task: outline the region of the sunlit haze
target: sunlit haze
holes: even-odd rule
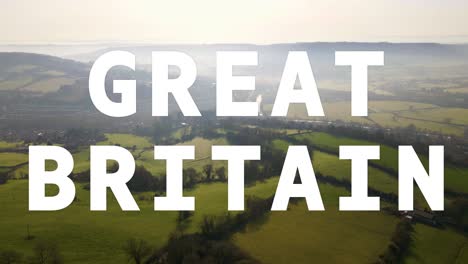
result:
[[[461,0],[438,1],[434,0],[348,0],[344,1],[332,0],[325,1],[311,0],[270,1],[266,0],[240,0],[232,1],[208,0],[187,1],[179,0],[164,1],[158,0],[99,0],[64,1],[60,0],[17,0],[3,1],[0,11],[0,40],[3,44],[12,43],[48,43],[117,41],[151,43],[264,43],[322,41],[388,41],[411,42],[422,41],[445,42],[466,42],[468,38],[468,2]]]

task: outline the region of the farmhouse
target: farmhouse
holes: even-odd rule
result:
[[[433,213],[420,210],[416,209],[418,210],[411,211],[407,211],[403,212],[403,216],[408,219],[415,222],[418,222],[433,226],[438,226],[439,224],[437,220],[436,221],[436,217]]]

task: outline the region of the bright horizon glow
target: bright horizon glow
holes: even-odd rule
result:
[[[0,11],[0,44],[63,43],[100,43],[104,42],[197,44],[204,43],[244,43],[267,44],[271,43],[355,41],[360,42],[432,42],[453,43],[468,42],[468,2],[463,0],[449,0],[445,1],[431,0],[348,0],[344,1],[292,0],[287,1],[261,0],[239,0],[233,1],[209,0],[134,0],[83,0],[77,1],[65,0],[17,0],[3,2]]]

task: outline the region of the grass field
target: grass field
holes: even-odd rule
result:
[[[453,88],[445,89],[445,91],[452,93],[459,93],[464,94],[468,93],[468,87],[463,87],[461,88]]]
[[[323,106],[326,117],[309,117],[304,104],[293,104],[289,106],[288,118],[295,119],[327,120],[338,121],[352,122],[364,124],[373,124],[388,128],[403,127],[413,125],[419,129],[433,132],[437,132],[462,136],[464,132],[463,125],[468,125],[468,110],[460,108],[444,108],[429,104],[403,101],[369,101],[368,106],[369,112],[368,117],[355,117],[351,116],[351,102],[347,101],[338,102],[324,103]],[[272,105],[266,105],[265,108],[267,112],[271,111]]]
[[[257,223],[250,226],[247,233],[237,233],[233,241],[247,252],[265,263],[283,263],[287,260],[292,263],[308,263],[312,260],[323,261],[333,256],[333,262],[344,262],[358,250],[356,263],[375,261],[378,256],[385,248],[397,219],[382,212],[376,213],[365,213],[337,212],[338,196],[349,194],[343,189],[324,184],[320,184],[320,189],[326,208],[326,212],[308,212],[304,203],[293,205],[291,210],[283,213],[275,212],[270,213],[268,220],[264,225]],[[196,196],[196,210],[188,232],[196,231],[204,215],[217,215],[224,214],[227,210],[227,185],[222,183],[202,184],[192,191],[186,192],[186,196]],[[277,186],[278,178],[276,177],[246,188],[245,195],[266,198],[273,195]],[[352,239],[359,236],[360,240],[353,242],[351,246],[342,246]],[[336,249],[340,254],[333,255]],[[284,246],[289,250],[280,250]]]
[[[325,175],[332,176],[339,179],[344,179],[351,180],[351,160],[341,160],[336,156],[325,153],[318,151],[314,151],[313,154],[313,159],[312,159],[315,170]],[[383,192],[390,193],[398,194],[398,183],[397,179],[392,177],[384,172],[380,170],[372,168],[368,168],[368,184],[372,187]]]
[[[132,149],[134,147],[137,149],[143,149],[148,148],[152,149],[154,145],[149,138],[137,136],[130,134],[105,134],[107,140],[99,143],[101,145],[119,145],[123,147],[128,149]]]
[[[339,146],[346,145],[380,145],[380,160],[376,160],[375,162],[385,167],[394,169],[396,172],[398,168],[398,151],[394,148],[376,143],[364,140],[336,136],[326,133],[314,132],[310,133],[293,136],[298,139],[305,140],[311,144],[318,146],[327,150],[332,151],[338,153],[339,149]]]
[[[338,156],[325,153],[317,150],[313,150],[312,159],[312,163],[315,171],[325,175],[334,177],[338,179],[344,179],[351,180],[351,164],[350,160],[340,160]],[[369,186],[381,191],[389,193],[397,193],[398,187],[397,179],[380,170],[372,168],[369,168]],[[332,136],[324,133],[313,133],[311,134],[294,135],[295,138],[312,140],[309,142],[320,142],[320,146],[332,150],[337,150],[337,146],[333,146],[327,142],[337,143],[335,141],[331,140]],[[286,151],[289,145],[289,143],[284,140],[274,140],[273,145],[277,148]],[[359,144],[363,142],[356,140],[351,141],[343,138],[341,140],[346,142],[347,145]]]
[[[321,183],[320,190],[326,208],[325,212],[309,212],[303,201],[296,205],[291,205],[287,212],[271,212],[263,225],[250,225],[247,232],[239,233],[234,237],[235,243],[251,255],[264,263],[370,263],[376,261],[378,257],[386,248],[397,219],[382,212],[371,213],[361,212],[338,212],[337,207],[338,196],[347,195],[345,190]],[[269,186],[267,182],[265,189]]]
[[[224,138],[212,139],[212,140],[199,137],[197,137],[193,139],[194,140],[184,142],[178,145],[191,145],[195,146],[195,159],[201,159],[209,157],[211,157],[211,147],[214,145],[228,145],[228,141]]]
[[[95,263],[126,263],[126,258],[121,248],[127,239],[134,237],[145,239],[156,247],[162,246],[166,241],[170,232],[175,229],[176,221],[176,212],[154,212],[152,201],[139,201],[141,212],[122,212],[114,200],[111,194],[109,194],[109,210],[105,212],[89,212],[89,192],[84,190],[79,184],[77,188],[77,194],[78,200],[69,207],[61,211],[55,212],[28,212],[27,205],[28,194],[27,190],[28,185],[26,180],[16,180],[0,186],[0,208],[2,208],[2,215],[0,219],[0,226],[4,227],[0,233],[0,240],[9,242],[2,244],[2,249],[11,249],[30,254],[35,243],[40,240],[48,240],[57,242],[67,263],[87,263],[90,259]],[[28,224],[31,235],[36,237],[32,240],[26,240]]]
[[[326,118],[324,117],[320,117],[308,116],[306,108],[303,104],[291,104],[289,107],[287,117],[291,119],[318,120],[323,120],[327,119],[332,120],[339,120],[349,122],[354,122],[358,123],[371,124],[371,122],[365,118],[359,117],[352,117],[349,102],[338,102],[334,103],[329,103],[323,104],[323,106]],[[272,109],[273,105],[265,105],[264,110],[269,116]]]
[[[58,91],[63,85],[69,85],[73,84],[76,80],[72,78],[66,77],[51,77],[53,78],[49,78],[42,80],[37,81],[31,84],[21,88],[22,90],[26,90],[28,91],[45,93]]]
[[[380,145],[380,160],[374,162],[380,165],[398,171],[398,150],[391,147],[368,141],[335,136],[325,133],[312,132],[314,133],[310,133],[293,136],[298,139],[304,139],[313,144],[325,149],[337,152],[340,145]],[[468,169],[456,167],[447,163],[445,166],[445,187],[456,192],[468,193],[466,186],[468,185]],[[427,168],[428,166],[428,157],[421,155],[419,155],[422,164]]]
[[[211,146],[216,145],[228,145],[228,144],[225,138],[211,139],[207,139],[198,137],[188,141],[178,144],[181,145],[191,145],[195,146],[195,160],[188,160],[184,161],[184,168],[188,168],[191,167],[201,171],[204,165],[212,163],[216,167],[225,166],[225,162],[211,160]],[[137,160],[137,164],[143,166],[155,175],[161,174],[165,173],[166,166],[165,165],[165,161],[161,160],[154,160],[154,151],[152,146],[151,149],[145,150],[138,155]]]
[[[424,120],[417,120],[406,117],[406,112],[402,112],[397,116],[391,113],[380,113],[372,114],[371,120],[380,125],[384,127],[391,127],[389,128],[398,127],[407,127],[413,125],[420,130],[425,131],[459,136],[463,136],[464,132],[463,128],[458,125],[438,123],[437,120],[430,120],[432,119]],[[433,111],[438,111],[437,109]]]
[[[2,245],[3,249],[13,249],[30,254],[35,242],[41,240],[50,240],[58,243],[67,263],[83,263],[92,259],[94,263],[127,263],[122,248],[126,240],[132,237],[144,239],[151,243],[153,247],[161,247],[166,241],[169,235],[176,227],[176,212],[153,212],[153,198],[142,201],[137,199],[141,212],[121,212],[120,208],[111,194],[108,195],[108,212],[89,212],[89,191],[84,190],[79,183],[76,188],[78,200],[66,209],[56,212],[28,212],[27,205],[28,196],[27,191],[28,185],[26,180],[15,180],[0,186],[0,206],[3,215],[0,219],[0,225],[9,229],[1,228],[0,237],[1,241],[9,241],[8,245]],[[196,196],[196,211],[190,226],[189,232],[198,231],[199,224],[204,215],[218,215],[227,212],[227,184],[215,183],[211,184],[201,184],[193,190],[184,192],[186,196]],[[31,233],[35,238],[31,240],[26,240],[28,224]],[[246,193],[257,192],[258,188],[254,186],[246,189]]]
[[[468,263],[468,238],[462,235],[449,230],[443,230],[430,227],[420,224],[415,225],[415,231],[413,237],[413,242],[409,256],[405,259],[405,263],[409,264],[424,263]]]
[[[0,150],[9,149],[13,149],[17,148],[22,145],[24,144],[21,142],[12,142],[0,141]]]
[[[402,116],[412,118],[418,119],[429,120],[446,123],[462,125],[468,125],[468,109],[458,108],[433,108],[435,109],[421,110],[417,110],[403,113]]]
[[[13,249],[30,255],[35,242],[42,240],[57,242],[67,263],[84,263],[92,259],[94,263],[127,263],[122,247],[127,239],[134,237],[144,239],[151,243],[155,248],[163,246],[170,234],[176,227],[176,212],[154,212],[152,194],[148,193],[143,194],[149,199],[139,200],[140,194],[135,194],[141,212],[121,212],[120,208],[112,194],[108,191],[108,212],[89,212],[89,191],[84,190],[82,184],[76,184],[77,200],[70,206],[62,211],[52,212],[28,212],[27,205],[28,193],[28,184],[26,180],[15,180],[0,186],[0,206],[3,215],[0,219],[0,226],[7,227],[1,229],[0,236],[1,241],[9,241],[7,245],[3,245],[3,249]],[[185,191],[185,196],[196,196],[196,211],[191,221],[188,232],[198,231],[199,225],[204,215],[219,215],[227,212],[227,183],[200,184],[193,190]],[[264,194],[270,196],[276,188],[277,177],[275,180],[251,186],[246,188],[246,194]],[[36,238],[32,240],[26,240],[28,224],[30,230],[30,234]]]
[[[89,170],[90,166],[89,164],[90,162],[90,155],[89,148],[84,147],[82,148],[81,148],[79,152],[73,154],[74,163],[74,167],[73,171],[74,173],[78,173],[83,172]]]
[[[2,152],[4,153],[0,153],[0,167],[12,167],[28,161],[28,156],[27,154],[7,152]]]

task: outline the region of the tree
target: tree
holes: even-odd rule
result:
[[[208,164],[203,167],[203,171],[205,175],[207,180],[210,181],[212,180],[212,174],[213,168],[212,164]]]
[[[160,117],[160,118],[156,120],[153,126],[153,141],[156,143],[162,142],[162,141],[170,132],[172,128],[172,123],[169,117]]]
[[[216,174],[221,181],[226,181],[226,171],[224,166],[222,167],[220,167],[216,169]]]
[[[245,182],[247,183],[251,183],[259,179],[261,175],[260,173],[260,169],[258,163],[250,162],[250,161],[245,163]]]
[[[188,228],[190,221],[190,217],[192,217],[194,213],[192,212],[194,211],[179,211],[177,219],[177,230],[178,230],[182,232]]]
[[[128,188],[132,191],[140,192],[147,191],[151,191],[155,189],[155,178],[145,167],[141,166],[137,166],[135,170],[134,174],[130,181],[128,183]]]
[[[194,214],[193,211],[179,211],[177,219],[177,222],[180,223],[189,219]]]
[[[22,259],[22,255],[19,253],[15,251],[11,250],[5,250],[0,252],[0,263],[3,264],[10,264],[21,263]]]
[[[184,188],[192,188],[197,182],[199,177],[199,173],[193,168],[187,168],[189,169],[184,169],[183,176],[184,174]]]
[[[5,184],[8,180],[9,178],[8,173],[0,173],[0,184]]]
[[[38,264],[59,264],[63,263],[63,258],[56,244],[51,242],[41,241],[36,244],[36,245],[34,249],[34,254],[31,258],[31,263]]]
[[[137,264],[141,264],[146,257],[151,253],[151,248],[147,242],[141,239],[139,240],[132,238],[133,239],[129,239],[123,249],[128,256],[130,260],[132,260]]]

